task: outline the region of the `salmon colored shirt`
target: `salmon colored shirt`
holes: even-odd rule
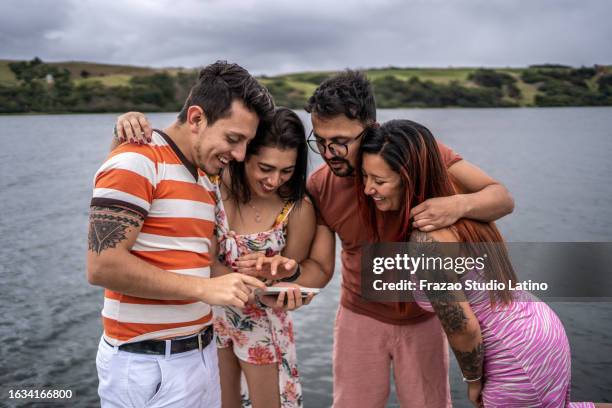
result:
[[[342,245],[341,257],[342,265],[342,278],[341,305],[354,312],[365,315],[390,324],[410,324],[434,316],[418,307],[417,303],[377,302],[367,301],[361,295],[361,246],[371,241],[361,220],[359,215],[356,185],[355,177],[339,177],[333,174],[328,165],[324,163],[309,177],[307,185],[318,212],[318,223],[325,225],[339,235]],[[442,143],[438,142],[442,160],[449,167],[463,158]],[[388,221],[397,223],[394,219]]]

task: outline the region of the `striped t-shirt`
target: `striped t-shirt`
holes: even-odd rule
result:
[[[124,144],[115,149],[95,175],[95,185],[91,206],[128,208],[144,216],[144,223],[131,250],[132,254],[159,268],[177,273],[210,278],[210,263],[209,248],[214,231],[215,210],[214,187],[205,174],[187,160],[172,140],[162,132],[155,131],[150,145]],[[212,313],[209,305],[200,301],[184,300],[160,300],[135,297],[105,289],[102,315],[105,338],[114,345],[151,339],[170,338],[194,333],[211,324]]]

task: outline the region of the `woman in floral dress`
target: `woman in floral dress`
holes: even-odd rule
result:
[[[217,258],[224,266],[214,266],[214,274],[238,270],[236,262],[240,256],[252,253],[262,253],[268,257],[279,254],[292,261],[285,264],[294,269],[300,261],[307,257],[315,228],[315,218],[313,206],[305,197],[306,187],[307,150],[303,125],[297,115],[288,109],[278,108],[270,125],[261,126],[256,136],[249,145],[244,163],[233,162],[220,178],[216,178],[218,201],[216,216]],[[302,407],[302,396],[298,373],[292,317],[287,311],[266,306],[257,300],[242,309],[231,307],[214,307],[214,324],[217,335],[223,407]],[[294,286],[293,292],[288,296],[299,296],[299,286],[290,283],[269,281],[271,285]]]

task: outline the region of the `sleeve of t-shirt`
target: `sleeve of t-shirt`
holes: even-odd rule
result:
[[[156,167],[155,162],[149,154],[150,150],[146,146],[130,145],[125,145],[113,151],[109,157],[98,170],[94,178],[94,188],[91,206],[118,207],[129,209],[145,217],[148,215],[153,199],[156,182]]]
[[[318,172],[314,172],[307,180],[307,190],[312,200],[315,209],[316,219],[316,225],[327,225],[322,216],[319,209],[320,203],[320,186],[317,185],[322,181],[317,176]]]
[[[437,143],[440,153],[442,161],[445,165],[447,169],[448,168],[457,162],[463,159],[460,155],[440,141],[437,141]]]

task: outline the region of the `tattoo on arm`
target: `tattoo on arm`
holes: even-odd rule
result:
[[[446,332],[450,334],[464,330],[467,325],[467,318],[461,306],[458,302],[466,300],[464,294],[456,290],[435,288],[437,290],[425,290],[426,296],[434,309]],[[437,283],[442,285],[459,282],[454,272],[434,269],[426,269],[420,268],[417,272],[418,277],[432,283]],[[423,251],[417,249],[417,253],[425,252],[431,255],[443,257],[443,254],[435,246],[439,242],[429,234],[421,231],[415,230],[412,234],[410,240],[413,243],[417,243],[416,248],[424,247]]]
[[[438,241],[434,239],[431,235],[425,232],[416,229],[411,233],[410,238],[410,242],[425,243],[431,243],[438,242]]]
[[[144,220],[141,215],[127,209],[115,207],[104,207],[92,206],[90,212],[89,223],[88,246],[89,250],[101,255],[101,252],[109,248],[116,248],[119,243],[127,239],[127,233],[130,228],[138,228]]]
[[[468,319],[463,308],[459,302],[466,300],[465,295],[461,290],[431,290],[425,292],[430,302],[443,326],[446,333],[451,334],[461,332],[465,330],[468,323]],[[455,354],[459,365],[465,377],[470,379],[478,377],[482,375],[483,366],[484,348],[481,340],[471,351],[459,351],[453,348]],[[440,270],[433,269],[422,271],[428,281],[438,283],[449,283],[460,282],[453,270],[448,273]],[[431,246],[439,242],[429,234],[419,231],[413,231],[410,241],[422,244],[427,249],[427,253],[442,256],[444,255],[434,247]]]
[[[446,333],[450,334],[463,331],[467,325],[467,317],[466,317],[462,307],[456,303],[451,303],[435,301],[432,301],[432,305],[441,322]]]
[[[484,348],[482,342],[479,342],[476,346],[472,351],[465,352],[453,350],[457,359],[459,365],[463,373],[464,377],[471,379],[476,378],[482,375],[483,367]]]

